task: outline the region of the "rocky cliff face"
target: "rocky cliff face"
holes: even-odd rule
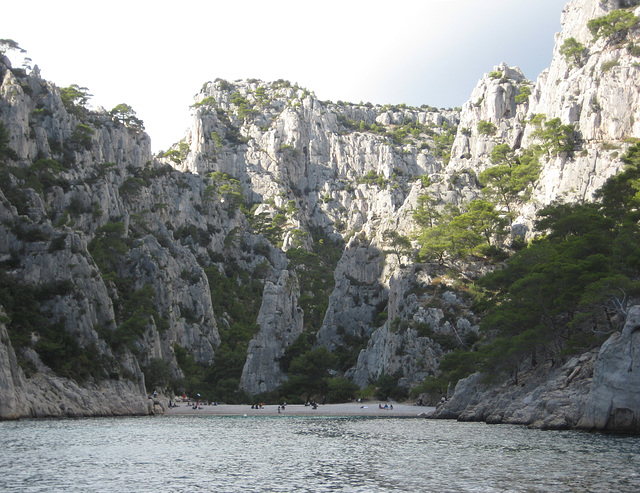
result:
[[[630,310],[624,327],[621,333],[614,334],[602,346],[598,354],[593,373],[593,379],[581,419],[577,424],[578,427],[589,429],[606,430],[639,433],[640,429],[640,397],[639,392],[640,358],[640,307],[636,306]]]
[[[484,421],[488,423],[518,424],[547,429],[580,429],[637,433],[639,429],[640,401],[638,394],[638,354],[640,350],[640,306],[630,308],[623,331],[614,334],[598,349],[574,358],[560,368],[531,368],[519,378],[518,384],[510,382],[497,386],[489,386],[481,374],[477,373],[459,382],[451,399],[440,405],[430,417],[442,419],[457,419],[463,421]]]
[[[439,111],[432,108],[387,107],[320,102],[306,89],[293,87],[287,82],[237,81],[233,83],[220,80],[205,84],[194,105],[194,125],[181,147],[187,151],[177,168],[198,173],[226,173],[242,182],[243,192],[254,204],[255,215],[264,215],[272,221],[284,212],[281,237],[271,240],[285,250],[301,247],[312,250],[315,231],[329,239],[347,243],[334,272],[324,272],[335,284],[322,322],[306,330],[317,331],[317,343],[333,350],[367,342],[377,326],[385,324],[379,317],[389,303],[402,303],[399,299],[388,299],[396,265],[384,266],[393,259],[384,253],[383,232],[392,230],[408,233],[413,229],[410,218],[420,187],[414,183],[422,175],[434,176],[443,171],[442,159],[431,150],[442,140],[453,136],[458,118],[456,111]],[[242,387],[252,393],[274,390],[285,378],[276,362],[303,328],[298,300],[285,289],[274,292],[273,285],[263,301],[259,333],[249,346],[247,360],[242,377]],[[391,356],[367,369],[355,380],[364,386],[369,378],[378,377],[390,364],[400,368],[399,351],[394,349]],[[415,381],[426,371],[433,371],[434,359],[423,362],[424,369],[412,368],[408,373],[409,381]],[[424,336],[420,342],[410,341],[418,353],[431,343]]]
[[[457,113],[321,103],[306,91],[281,82],[268,85],[249,82],[231,86],[221,81],[207,85],[195,106],[194,132],[187,138],[189,149],[180,146],[161,161],[151,158],[148,136],[101,109],[92,113],[73,100],[65,101],[60,89],[40,78],[37,69],[30,74],[12,68],[3,57],[0,113],[10,153],[3,155],[2,246],[4,299],[11,311],[6,351],[13,350],[20,364],[7,366],[7,375],[19,375],[23,365],[30,373],[19,386],[8,386],[2,391],[13,404],[5,416],[72,414],[68,407],[41,409],[15,397],[20,394],[45,392],[36,376],[49,369],[53,379],[65,383],[79,381],[78,389],[116,379],[132,382],[130,400],[145,399],[145,376],[162,361],[172,378],[182,377],[179,360],[183,351],[197,363],[211,364],[220,341],[219,330],[233,330],[234,317],[221,310],[214,314],[217,286],[209,284],[235,277],[227,271],[230,261],[245,273],[260,271],[263,291],[256,319],[259,330],[249,345],[241,386],[251,393],[274,390],[285,377],[277,361],[303,329],[299,272],[290,270],[282,250],[343,242],[344,237],[360,235],[351,242],[355,253],[380,231],[372,223],[397,227],[398,218],[391,215],[404,204],[416,177],[439,169],[439,160],[417,145],[454,129]],[[360,273],[360,264],[350,264],[356,278],[370,286],[355,285],[356,304],[367,319],[348,317],[344,307],[333,308],[345,320],[346,334],[371,335],[367,323],[387,305],[383,287],[376,285],[384,258],[379,247],[365,246],[376,254],[357,258],[369,264],[367,276]],[[29,307],[47,320],[47,327],[30,328],[30,317],[18,313],[18,282],[37,300]],[[237,182],[263,224],[250,226],[234,201],[233,185]],[[81,351],[91,351],[93,361],[64,365],[54,350],[67,349],[76,358]],[[404,134],[393,140],[378,134],[375,127],[403,127]],[[260,234],[260,229],[283,219],[276,234]],[[72,413],[105,414],[104,408],[88,403],[85,410]],[[337,278],[343,283],[351,274],[341,270]],[[413,139],[405,139],[410,124],[415,126]],[[331,280],[334,274],[324,266],[322,276]],[[316,313],[318,331],[325,313]],[[338,346],[343,336],[328,336]],[[123,407],[113,399],[113,413]],[[144,400],[141,412],[149,412]]]
[[[602,37],[595,41],[587,25],[588,21],[605,15],[632,2],[617,1],[601,2],[594,0],[575,0],[567,4],[562,16],[562,30],[557,36],[551,65],[538,79],[530,101],[529,116],[543,114],[550,118],[560,118],[563,123],[574,125],[578,136],[576,146],[580,151],[571,159],[561,155],[547,163],[543,173],[543,179],[536,185],[535,197],[541,204],[560,199],[567,201],[590,200],[593,192],[602,186],[606,180],[622,168],[617,158],[628,139],[640,137],[640,128],[635,120],[640,104],[636,90],[619,90],[624,87],[638,87],[640,73],[637,64],[638,59],[632,47],[638,38],[638,33],[633,31],[620,43],[611,38]],[[563,49],[571,38],[584,46],[584,50],[578,58],[564,55]],[[533,127],[529,127],[525,133],[524,146],[531,141]],[[637,16],[639,12],[637,7],[633,14]]]
[[[602,186],[606,179],[620,171],[622,166],[618,157],[631,138],[638,138],[640,131],[636,117],[639,107],[637,91],[620,89],[624,87],[637,87],[639,74],[637,52],[633,49],[639,34],[633,29],[622,41],[603,36],[595,41],[587,25],[589,20],[601,17],[635,2],[586,0],[575,0],[568,3],[562,13],[562,30],[557,35],[551,64],[533,84],[520,71],[503,63],[484,76],[473,91],[470,100],[462,106],[459,129],[453,147],[450,169],[484,171],[490,164],[490,153],[497,143],[506,143],[517,152],[539,143],[532,120],[537,115],[544,115],[547,121],[558,118],[566,125],[573,125],[575,132],[574,152],[554,155],[542,160],[542,173],[534,188],[531,201],[520,210],[521,216],[514,221],[514,232],[521,228],[530,233],[535,210],[554,201],[592,200],[594,192]],[[565,54],[567,40],[576,40],[583,48],[579,53]],[[497,126],[493,135],[478,131],[478,122],[489,122]],[[633,12],[637,17],[638,7]]]
[[[489,385],[481,373],[476,373],[458,382],[453,395],[449,400],[437,406],[436,411],[428,417],[436,419],[456,419],[462,421],[481,421],[493,424],[516,424],[545,429],[571,429],[577,427],[583,414],[592,379],[596,352],[590,352],[579,357],[573,358],[560,368],[536,368],[521,374],[516,385],[512,381],[499,385]]]
[[[105,110],[90,112],[72,102],[64,104],[59,88],[40,78],[36,68],[31,75],[12,69],[4,56],[0,65],[0,116],[9,150],[3,155],[0,215],[3,302],[10,311],[8,337],[2,337],[5,353],[18,356],[5,359],[11,363],[3,368],[11,385],[2,388],[3,416],[149,413],[142,369],[156,360],[166,361],[167,371],[180,375],[174,355],[175,344],[188,349],[197,361],[211,361],[219,339],[207,278],[188,241],[181,242],[173,237],[174,232],[207,228],[220,234],[212,234],[206,244],[224,241],[224,229],[234,224],[215,213],[216,205],[202,206],[203,181],[152,162],[148,135],[113,120]],[[19,367],[28,368],[27,376]]]
[[[621,8],[637,17],[640,12],[637,2],[582,0],[568,2],[562,14],[562,30],[557,36],[551,67],[540,75],[527,102],[517,105],[513,121],[495,120],[495,114],[505,108],[514,108],[500,96],[509,93],[506,87],[497,92],[495,77],[485,77],[476,88],[474,95],[494,94],[492,98],[464,105],[460,125],[472,124],[478,119],[496,122],[498,139],[509,143],[513,149],[522,149],[537,144],[536,126],[530,123],[536,115],[559,119],[575,131],[572,152],[562,152],[543,160],[542,172],[533,190],[532,201],[520,209],[520,216],[511,227],[513,232],[531,232],[534,211],[554,201],[591,201],[594,192],[611,176],[619,172],[623,166],[619,157],[628,144],[639,137],[636,118],[639,109],[636,89],[640,74],[635,46],[640,37],[637,26],[597,39],[587,25],[590,20],[604,17]],[[546,428],[579,428],[636,432],[640,401],[633,389],[635,333],[638,312],[636,307],[629,310],[624,330],[611,336],[598,352],[594,351],[573,359],[559,369],[531,369],[520,379],[521,385],[511,383],[487,388],[479,373],[459,382],[452,397],[434,413],[434,417],[485,421],[495,423],[514,423]],[[470,164],[481,168],[490,155],[491,145],[480,145],[471,138],[458,135],[454,145],[455,157],[467,152],[466,159],[458,160],[457,166]],[[511,74],[500,84],[509,86],[522,79]],[[509,74],[503,65],[494,69]]]
[[[477,175],[492,165],[492,150],[503,143],[518,157],[541,143],[540,128],[555,119],[572,129],[571,149],[541,155],[541,174],[534,184],[530,200],[517,205],[510,235],[531,235],[535,211],[555,200],[589,200],[606,179],[621,169],[619,158],[630,137],[639,137],[637,91],[619,89],[638,86],[634,29],[623,42],[593,39],[586,22],[622,6],[615,1],[573,0],[565,9],[550,68],[533,84],[518,68],[500,64],[482,77],[461,110],[322,102],[310,91],[284,81],[212,81],[203,86],[192,107],[193,121],[189,134],[162,157],[151,157],[149,139],[136,122],[103,110],[91,111],[34,72],[12,69],[5,57],[0,62],[0,115],[9,148],[2,156],[0,253],[4,309],[11,314],[0,339],[2,416],[133,413],[153,412],[145,392],[184,377],[186,367],[217,365],[213,377],[221,386],[254,394],[273,391],[288,378],[280,362],[291,357],[302,338],[341,356],[339,372],[362,388],[386,374],[407,389],[436,373],[441,354],[475,337],[479,323],[464,285],[492,268],[481,260],[460,265],[462,287],[439,262],[415,264],[416,242],[399,249],[394,234],[413,239],[417,228],[413,216],[426,196],[439,212],[482,196]],[[556,392],[578,367],[587,372],[592,358],[573,360],[543,392]],[[55,392],[60,405],[44,406],[22,396]],[[569,38],[585,45],[578,58],[567,57],[563,47]],[[19,310],[18,296],[26,296],[39,320]],[[119,396],[101,402],[94,389]],[[514,420],[515,409],[500,416],[501,421]],[[543,411],[535,409],[533,421],[544,421]],[[65,366],[58,355],[67,354],[73,364]],[[493,416],[490,406],[478,415]]]
[[[11,345],[5,324],[0,322],[0,388],[2,392],[0,403],[0,416],[4,419],[15,419],[24,417],[83,416],[139,415],[150,414],[156,410],[154,401],[144,397],[144,386],[133,380],[119,380],[107,379],[88,385],[80,385],[72,379],[61,378],[40,362],[38,355],[32,352],[24,356],[32,358],[37,371],[35,375],[26,376]]]

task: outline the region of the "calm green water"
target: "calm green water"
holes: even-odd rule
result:
[[[68,420],[27,420],[15,422],[0,422],[0,492],[94,491],[177,492],[396,492],[499,492],[506,491],[603,492],[640,491],[640,438],[583,433],[529,430],[523,427],[417,419],[293,417],[289,416],[251,417],[189,416],[143,418],[103,418]]]

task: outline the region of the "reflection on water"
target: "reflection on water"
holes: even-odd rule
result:
[[[551,491],[640,491],[640,437],[617,436],[566,431],[542,431],[513,426],[417,419],[268,416],[261,417],[181,416],[140,418],[101,418],[70,420],[28,420],[16,422],[0,422],[0,491],[40,492],[53,491],[134,491],[315,492],[399,492],[442,491],[446,492]]]

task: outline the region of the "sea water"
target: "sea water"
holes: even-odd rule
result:
[[[139,417],[42,420],[0,421],[0,492],[126,492],[390,492],[633,492],[640,491],[640,437],[608,435],[573,431],[541,431],[515,426],[406,418],[310,417],[278,416],[251,417],[211,416],[159,416]]]

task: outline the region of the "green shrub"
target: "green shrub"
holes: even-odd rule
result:
[[[63,103],[68,112],[80,118],[86,114],[86,108],[85,106],[92,95],[88,93],[88,89],[85,87],[81,87],[76,84],[72,84],[71,86],[64,88],[60,88],[60,95]]]
[[[67,171],[67,167],[63,164],[53,159],[39,159],[30,165],[27,170],[22,170],[18,173],[13,173],[24,179],[26,188],[32,188],[41,195],[49,190],[56,185],[66,191],[69,189],[69,182],[63,178],[56,176],[61,173]]]
[[[426,378],[417,386],[412,388],[409,395],[413,398],[417,398],[420,394],[427,394],[433,397],[430,402],[424,404],[432,405],[438,402],[441,396],[446,395],[449,382],[447,379],[442,376],[438,377],[431,376]]]
[[[14,233],[19,240],[29,242],[33,242],[48,241],[49,237],[48,233],[39,228],[37,225],[30,225],[25,227],[24,223],[14,223],[11,229],[12,233]]]
[[[497,165],[503,164],[507,162],[512,153],[511,147],[507,144],[498,144],[493,148],[491,152],[490,159],[491,163]]]
[[[252,106],[249,101],[238,92],[237,91],[230,95],[232,96],[230,98],[231,103],[237,106],[237,113],[239,118],[244,119],[249,117],[258,113],[258,111],[252,108]]]
[[[382,188],[386,186],[387,182],[383,175],[379,175],[374,171],[372,170],[362,177],[358,178],[357,183],[360,184],[366,184],[370,186],[376,185]]]
[[[345,378],[329,378],[327,381],[328,392],[327,393],[327,403],[339,403],[351,401],[355,398],[356,393],[359,389],[358,386]]]
[[[145,377],[145,384],[147,392],[152,392],[156,390],[165,388],[170,382],[171,373],[168,364],[165,360],[158,358],[152,358],[147,366],[141,368]]]
[[[214,97],[209,96],[209,97],[204,98],[199,102],[193,104],[192,107],[197,108],[203,106],[210,106],[214,107],[217,106],[217,102]]]
[[[166,157],[170,159],[174,163],[177,165],[181,165],[185,160],[189,153],[189,146],[184,139],[179,142],[173,146],[174,148],[164,153],[162,157]]]
[[[137,131],[135,132],[144,130],[144,122],[135,116],[136,113],[131,106],[125,103],[120,103],[112,109],[109,113],[115,122],[118,122],[130,129]]]
[[[477,126],[478,132],[482,135],[489,135],[489,136],[493,135],[497,132],[497,128],[493,123],[486,121],[483,120],[479,121]]]
[[[219,149],[223,147],[223,144],[221,136],[215,131],[212,131],[210,135],[215,145],[216,149]]]
[[[337,365],[337,357],[328,351],[324,346],[321,346],[293,359],[289,367],[288,379],[281,386],[281,395],[291,402],[304,402],[308,400],[320,400],[328,394],[330,377],[329,370]]]
[[[443,159],[444,164],[449,163],[451,150],[457,131],[457,127],[447,125],[445,121],[441,133],[434,133],[432,136],[435,146],[433,150],[433,154],[435,157]]]
[[[92,145],[92,137],[95,131],[90,127],[83,124],[78,124],[74,130],[70,138],[72,143],[76,144],[82,147],[86,150],[90,150]]]
[[[130,177],[125,180],[125,182],[120,186],[119,190],[120,194],[124,197],[131,198],[137,195],[142,188],[146,185],[145,181],[140,178],[134,177]]]
[[[570,124],[564,126],[559,118],[555,118],[545,122],[546,117],[543,115],[536,115],[532,121],[538,128],[531,135],[541,139],[542,143],[541,147],[543,151],[556,155],[562,152],[569,152],[573,150],[575,127]]]
[[[237,179],[226,173],[217,171],[208,175],[212,181],[212,185],[207,186],[203,195],[203,201],[211,201],[221,197],[227,203],[230,210],[234,210],[244,205],[245,201],[243,194],[243,190],[241,182]]]
[[[64,165],[53,159],[39,159],[32,164],[29,168],[30,171],[37,172],[47,171],[56,174],[67,171],[67,167]]]
[[[602,37],[619,39],[625,37],[629,30],[637,25],[638,19],[632,12],[620,9],[612,11],[606,15],[598,18],[589,20],[587,26],[591,33],[594,41]]]
[[[53,238],[50,242],[49,249],[48,247],[48,252],[51,253],[65,249],[65,244],[67,235],[66,233],[57,236]]]
[[[129,246],[124,235],[124,223],[120,222],[112,222],[104,225],[96,230],[94,238],[89,243],[88,250],[97,266],[103,274],[108,274],[115,271],[121,263],[121,257],[129,251]]]
[[[297,157],[298,156],[298,152],[296,148],[291,145],[285,144],[280,147],[280,151],[283,152],[287,153],[293,157]]]
[[[640,46],[630,42],[627,48],[630,55],[636,57],[640,57]]]
[[[455,335],[442,333],[434,331],[429,324],[421,323],[415,327],[417,332],[420,337],[428,337],[435,343],[439,344],[444,351],[447,352],[455,349],[460,346],[460,342]]]
[[[401,400],[407,398],[408,394],[407,390],[398,386],[399,377],[387,374],[383,374],[376,382],[376,386],[375,397],[380,400],[389,400],[387,399]]]
[[[620,63],[618,59],[607,61],[601,64],[601,68],[602,72],[607,72],[613,68],[620,65]]]
[[[586,58],[587,50],[585,46],[572,37],[566,39],[560,49],[560,54],[564,56],[567,62],[571,66],[582,67]]]
[[[216,78],[214,82],[218,84],[219,89],[223,91],[229,91],[233,89],[234,88],[233,84],[232,84],[225,80],[220,78]]]
[[[528,101],[529,98],[531,94],[531,88],[525,85],[520,87],[519,93],[516,95],[515,100],[516,104],[522,104]]]

